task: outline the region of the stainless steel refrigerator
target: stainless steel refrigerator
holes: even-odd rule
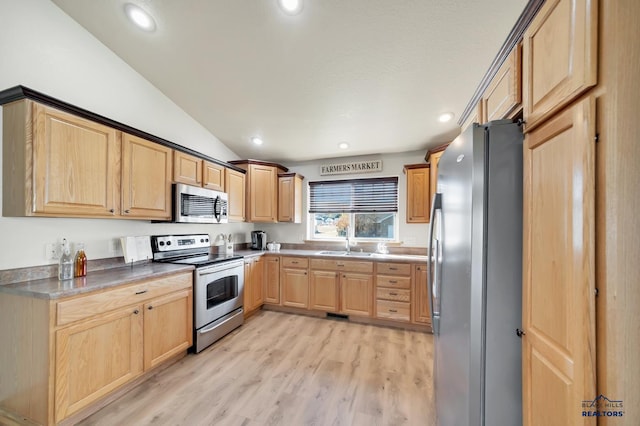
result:
[[[506,120],[480,125],[475,124],[452,142],[441,156],[438,166],[437,192],[433,199],[430,224],[428,282],[435,347],[434,358],[435,394],[438,424],[444,426],[484,425],[491,426],[514,426],[522,423],[521,393],[521,342],[515,331],[521,323],[522,265],[522,132],[519,126]]]

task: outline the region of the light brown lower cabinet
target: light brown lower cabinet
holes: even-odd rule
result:
[[[262,256],[243,259],[245,263],[244,278],[244,305],[245,315],[260,308],[264,302],[264,260]]]
[[[278,305],[281,303],[280,292],[280,257],[272,257],[270,256],[265,259],[265,268],[264,301],[265,304],[273,304]]]
[[[431,327],[431,318],[429,308],[429,299],[430,295],[427,288],[427,265],[413,265],[413,285],[412,292],[413,298],[412,302],[413,308],[412,322],[427,324]]]
[[[310,309],[319,310],[329,312],[338,312],[339,277],[339,273],[335,271],[310,270]]]
[[[309,306],[309,277],[308,272],[309,262],[309,258],[303,257],[299,257],[281,256],[281,271],[280,269],[282,305],[287,306],[307,309]]]
[[[340,312],[348,315],[369,316],[373,315],[373,275],[345,272],[341,274],[340,283],[340,291],[341,301]]]
[[[0,333],[3,337],[3,344],[0,348],[0,377],[12,377],[7,381],[3,380],[0,392],[0,410],[22,417],[38,424],[49,425],[57,424],[82,410],[151,369],[186,350],[192,343],[192,272],[185,272],[64,299],[48,300],[0,293]]]

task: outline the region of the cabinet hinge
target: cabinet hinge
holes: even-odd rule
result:
[[[595,297],[598,297],[599,293],[599,289],[597,288],[595,288],[594,291]]]
[[[595,137],[594,139],[597,144],[599,141],[599,133],[596,133]]]

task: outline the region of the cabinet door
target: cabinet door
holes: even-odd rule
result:
[[[523,311],[522,323],[525,333],[522,337],[523,361],[523,425],[528,426],[545,424],[552,425],[582,425],[588,423],[579,413],[582,401],[593,400],[596,394],[595,377],[595,243],[595,100],[587,98],[559,114],[526,135],[523,160],[524,185],[523,190]],[[588,418],[590,424],[595,424],[595,418]],[[547,408],[551,406],[556,407],[551,413]]]
[[[251,295],[251,308],[252,310],[260,308],[264,302],[264,281],[265,263],[262,255],[256,259],[254,258],[251,272],[252,276],[251,281],[252,288]]]
[[[483,118],[481,122],[487,122],[500,119],[509,118],[512,114],[520,109],[522,98],[522,71],[521,44],[517,44],[513,50],[499,69],[486,90],[482,98],[482,109]]]
[[[428,223],[430,219],[430,166],[424,165],[423,167],[406,169],[407,177],[407,206],[406,219],[407,223]]]
[[[302,213],[302,204],[301,200],[302,194],[302,178],[298,175],[294,173],[292,174],[278,177],[278,222],[284,222],[301,223]]]
[[[115,130],[106,126],[37,104],[33,104],[35,115],[33,162],[33,213],[42,213],[54,215],[87,216],[112,216],[119,211],[119,194],[120,189],[119,170],[120,144]]]
[[[412,294],[413,298],[412,305],[412,321],[415,323],[422,323],[430,325],[431,324],[431,320],[429,308],[429,296],[427,286],[427,271],[426,266],[420,265],[413,265],[413,289]]]
[[[373,277],[370,275],[347,273],[342,273],[340,283],[341,307],[341,312],[350,315],[369,316],[373,316]]]
[[[228,168],[225,171],[225,191],[228,195],[228,209],[229,221],[242,222],[246,221],[245,202],[245,174]]]
[[[125,308],[56,331],[55,354],[55,417],[58,422],[88,405],[141,374],[143,365],[143,348],[142,343],[143,321],[142,306]]]
[[[252,272],[253,266],[253,259],[245,258],[244,263],[244,278],[243,303],[245,314],[252,310],[252,302],[253,298],[252,294],[253,290],[253,286],[252,282],[253,276]]]
[[[277,169],[274,167],[255,164],[249,164],[249,222],[277,222]]]
[[[523,36],[523,80],[524,84],[523,97],[525,132],[530,130],[575,99],[582,93],[597,83],[597,19],[598,1],[576,0],[548,0],[541,8]]]
[[[265,277],[265,285],[264,302],[272,304],[280,304],[280,257],[267,257],[265,261],[266,268]]]
[[[203,161],[203,176],[202,185],[203,187],[219,191],[225,191],[225,167],[219,165],[208,161]]]
[[[430,200],[432,200],[434,195],[437,191],[437,186],[438,166],[439,160],[444,151],[439,151],[439,152],[432,154],[430,157]]]
[[[192,314],[192,290],[184,290],[151,300],[144,307],[144,369],[147,370],[182,352],[186,351],[192,344],[193,331]]]
[[[339,273],[334,271],[324,271],[312,270],[310,273],[310,280],[309,284],[310,288],[310,300],[309,307],[312,309],[330,312],[338,312],[338,303]]]
[[[122,214],[127,217],[145,219],[171,219],[171,187],[172,153],[171,149],[123,132],[122,149],[123,153],[122,172]]]
[[[202,186],[202,166],[203,160],[194,156],[178,151],[173,151],[173,181],[196,186]]]
[[[308,309],[309,283],[307,270],[301,269],[294,269],[284,268],[281,270],[282,300],[282,304],[285,306],[289,306]]]

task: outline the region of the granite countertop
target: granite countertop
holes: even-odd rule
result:
[[[253,257],[263,255],[277,255],[310,257],[321,258],[332,258],[367,261],[382,261],[386,262],[390,261],[401,262],[418,262],[420,263],[427,262],[427,255],[394,254],[364,253],[353,251],[348,255],[342,255],[318,254],[321,252],[333,252],[337,250],[318,250],[282,249],[278,251],[240,250],[233,252],[238,255],[246,257]]]
[[[181,272],[189,272],[195,268],[191,265],[182,265],[163,263],[144,263],[134,265],[91,272],[85,277],[60,282],[57,278],[49,278],[33,280],[4,285],[0,285],[0,293],[9,293],[23,296],[47,299],[57,299],[95,291],[149,279],[156,278]]]

